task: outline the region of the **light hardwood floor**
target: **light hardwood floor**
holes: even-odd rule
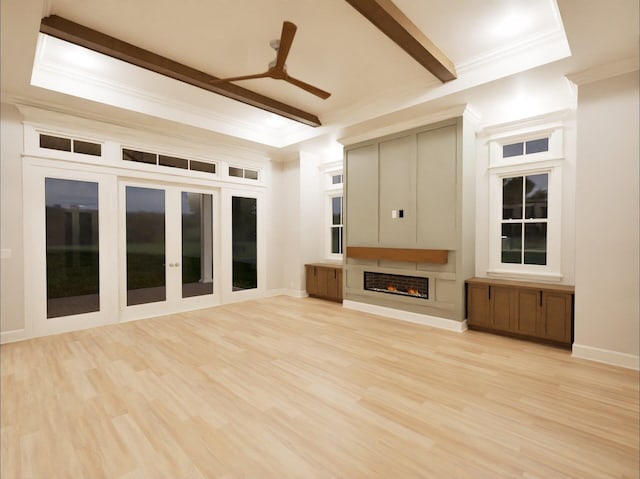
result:
[[[453,333],[342,309],[341,305],[314,299],[278,297],[9,344],[1,347],[1,479],[26,478],[475,478],[639,478],[639,427],[638,372],[575,359],[567,351],[477,332]]]

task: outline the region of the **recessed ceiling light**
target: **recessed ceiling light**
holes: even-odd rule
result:
[[[493,33],[497,36],[505,38],[514,36],[526,30],[530,23],[529,19],[525,16],[520,14],[508,14],[493,27]]]

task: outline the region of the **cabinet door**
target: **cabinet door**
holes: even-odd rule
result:
[[[333,269],[331,270],[327,270],[328,275],[327,282],[327,296],[331,299],[338,299],[338,284],[337,269]]]
[[[491,327],[492,325],[490,314],[489,299],[489,286],[485,284],[475,284],[471,283],[467,285],[467,318],[469,325],[473,326],[474,325],[478,326]]]
[[[538,322],[540,306],[540,297],[541,293],[539,290],[525,289],[516,289],[516,310],[514,316],[514,331],[518,333],[530,335],[535,335],[539,334]]]
[[[332,277],[332,273],[330,269],[321,267],[316,267],[317,288],[316,293],[319,296],[324,297],[328,297],[328,283],[329,273]]]
[[[305,265],[306,275],[306,286],[307,294],[312,295],[317,294],[317,284],[316,267],[309,265]]]
[[[542,292],[541,325],[541,333],[545,338],[570,344],[571,340],[572,295],[567,293],[546,291]]]
[[[512,294],[512,288],[508,287],[491,285],[490,290],[491,316],[493,322],[492,327],[501,331],[512,331],[511,321],[512,313],[511,314],[512,304],[511,298]]]

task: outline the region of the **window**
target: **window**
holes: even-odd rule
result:
[[[502,147],[503,152],[501,157],[507,158],[549,151],[549,137],[521,142],[505,144]]]
[[[538,127],[509,131],[503,130],[488,139],[489,153],[489,228],[488,232],[489,262],[487,274],[491,276],[519,279],[562,280],[561,259],[562,166],[564,158],[562,123],[546,124]]]
[[[342,196],[335,196],[331,198],[332,220],[331,227],[331,254],[343,254],[343,197]]]
[[[164,155],[160,153],[148,152],[122,148],[122,160],[156,165],[160,166],[216,174],[216,164]]]
[[[254,180],[258,180],[258,171],[254,170],[236,167],[229,166],[228,170],[228,174],[230,177],[234,177],[247,179]]]
[[[343,215],[344,209],[343,186],[344,177],[342,167],[342,161],[329,163],[323,166],[326,203],[325,226],[325,254],[328,259],[341,260],[344,248],[344,236]]]
[[[76,139],[40,134],[39,137],[39,146],[42,148],[77,153],[94,156],[101,156],[101,144],[84,141]]]
[[[548,173],[530,175],[502,177],[502,184],[501,259],[501,263],[547,265],[548,181]]]

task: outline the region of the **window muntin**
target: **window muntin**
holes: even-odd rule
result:
[[[501,263],[532,265],[547,265],[547,235],[549,183],[549,172],[526,175],[512,176],[502,176],[502,207],[501,236]]]

